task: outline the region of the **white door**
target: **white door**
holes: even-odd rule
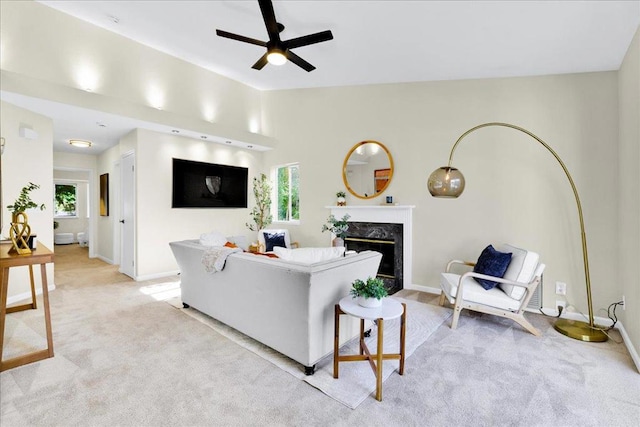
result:
[[[121,243],[122,247],[121,254],[120,272],[129,276],[135,279],[135,176],[135,155],[133,153],[123,156],[122,161],[121,177],[122,199],[120,226],[121,230]]]

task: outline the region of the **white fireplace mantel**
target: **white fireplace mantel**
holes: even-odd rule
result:
[[[357,205],[355,206],[326,206],[337,219],[341,218],[346,214],[350,215],[349,221],[358,222],[388,223],[403,224],[403,288],[408,289],[413,288],[412,273],[412,213],[415,206],[411,205]]]

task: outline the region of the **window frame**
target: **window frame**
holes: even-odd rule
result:
[[[279,192],[278,187],[279,182],[278,175],[279,170],[285,168],[290,169],[294,167],[298,169],[298,177],[300,177],[300,162],[293,162],[291,163],[283,164],[274,166],[271,171],[271,177],[274,184],[272,188],[271,207],[271,211],[273,219],[273,223],[281,224],[298,225],[300,224],[300,218],[297,219],[279,219],[278,212],[279,203],[278,196]],[[300,204],[299,200],[300,186],[300,180],[298,180],[298,216],[300,217]],[[291,196],[291,187],[290,185],[289,195]],[[292,174],[289,174],[290,183]],[[291,202],[289,206],[291,209]]]
[[[75,219],[79,218],[78,193],[78,183],[74,181],[55,180],[54,183],[53,205],[54,213],[54,219]],[[56,198],[56,193],[58,185],[63,186],[70,186],[74,187],[75,193],[75,210],[73,215],[62,215],[58,214]]]

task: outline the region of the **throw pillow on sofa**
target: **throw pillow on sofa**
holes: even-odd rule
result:
[[[276,232],[272,233],[264,231],[263,234],[265,242],[265,252],[270,252],[274,250],[274,247],[286,247],[285,238],[285,234],[282,232]]]
[[[473,271],[477,273],[499,278],[503,277],[508,267],[511,260],[512,254],[508,253],[500,252],[494,249],[492,245],[488,245],[482,252],[478,259]],[[479,278],[474,278],[485,290],[489,290],[498,285],[498,282]]]
[[[289,261],[310,264],[329,260],[342,257],[344,255],[345,247],[309,248],[288,249],[283,247],[274,247],[273,249],[278,258]]]

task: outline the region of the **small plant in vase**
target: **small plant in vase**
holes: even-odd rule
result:
[[[346,237],[346,233],[349,227],[348,222],[350,215],[346,213],[341,219],[337,220],[332,213],[327,220],[327,223],[322,226],[322,232],[329,231],[335,235],[336,237],[333,242],[333,246],[344,246],[344,238]]]
[[[271,186],[269,180],[263,172],[259,177],[253,177],[253,192],[256,204],[251,211],[250,214],[253,223],[246,223],[247,228],[253,231],[259,231],[272,223],[271,206]]]
[[[12,214],[12,219],[10,231],[10,237],[12,241],[14,249],[20,254],[27,254],[31,252],[28,242],[31,235],[31,228],[28,222],[28,218],[25,210],[33,208],[46,209],[44,204],[39,205],[32,200],[30,196],[30,192],[40,188],[40,186],[29,181],[29,184],[23,187],[18,198],[13,204],[7,206],[7,208]]]
[[[343,191],[338,191],[336,194],[337,202],[337,206],[346,206],[346,193]]]
[[[360,279],[355,280],[352,284],[352,288],[349,292],[353,298],[358,298],[358,304],[363,307],[372,308],[381,306],[383,298],[389,295],[382,279],[369,277],[366,282]]]

